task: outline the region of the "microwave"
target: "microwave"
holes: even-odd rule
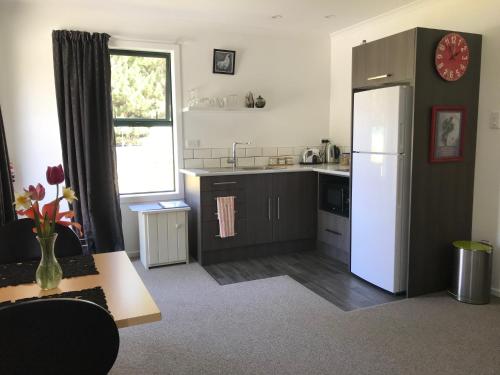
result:
[[[350,201],[349,196],[349,179],[345,177],[326,175],[320,175],[319,186],[319,207],[321,210],[345,217],[349,217],[349,205]]]

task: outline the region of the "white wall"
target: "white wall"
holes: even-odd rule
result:
[[[500,169],[497,163],[500,159],[500,130],[490,129],[488,123],[490,110],[500,110],[500,76],[497,71],[500,61],[500,22],[498,16],[499,0],[442,0],[438,1],[430,0],[416,3],[331,35],[331,102],[330,135],[337,143],[350,144],[351,84],[351,53],[352,47],[360,44],[363,39],[370,41],[419,26],[424,27],[479,33],[483,35],[482,61],[479,106],[473,224],[473,239],[485,239],[491,241],[500,251]],[[500,252],[494,258],[493,289],[500,294]]]
[[[42,2],[5,2],[0,5],[0,34],[7,36],[0,52],[4,73],[0,86],[0,102],[3,110],[10,154],[17,170],[17,189],[26,184],[44,180],[45,166],[61,162],[61,154],[53,74],[51,32],[55,29],[71,29],[101,32],[128,38],[163,41],[177,41],[181,43],[183,97],[187,98],[189,89],[198,88],[201,96],[236,94],[243,95],[249,90],[264,96],[268,103],[269,110],[258,114],[220,114],[203,117],[198,114],[184,114],[184,138],[201,140],[201,147],[229,147],[234,140],[249,140],[258,145],[289,146],[319,143],[320,139],[328,135],[329,91],[329,37],[307,37],[270,34],[265,30],[247,30],[186,19],[174,19],[167,14],[143,7],[121,7],[104,2],[90,2],[49,0]],[[214,48],[233,49],[237,51],[235,76],[212,75],[212,52]],[[122,205],[127,250],[136,251],[138,246],[136,219]]]

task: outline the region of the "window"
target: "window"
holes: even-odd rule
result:
[[[172,108],[171,58],[169,53],[159,53],[122,50],[111,50],[112,99],[117,161],[117,169],[120,195],[167,192],[174,192],[176,187],[175,174],[174,139]]]

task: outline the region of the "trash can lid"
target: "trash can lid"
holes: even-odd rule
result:
[[[453,242],[453,246],[457,249],[462,249],[472,251],[481,251],[490,252],[494,249],[491,245],[485,243],[474,241],[467,241],[461,240],[463,241],[455,241]]]

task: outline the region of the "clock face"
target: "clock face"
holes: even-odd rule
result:
[[[455,81],[461,78],[465,73],[467,69],[469,61],[469,49],[467,43],[463,37],[456,33],[449,33],[441,39],[436,49],[435,56],[435,64],[438,72],[442,78],[448,81]]]

